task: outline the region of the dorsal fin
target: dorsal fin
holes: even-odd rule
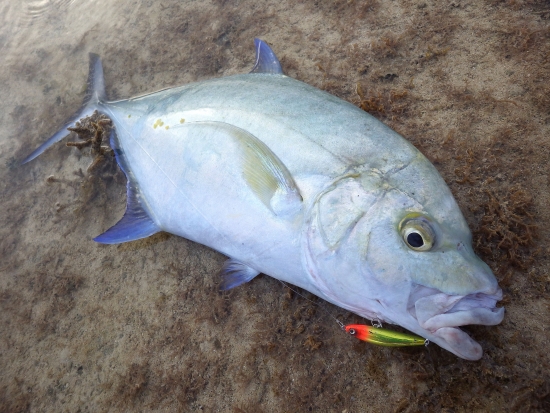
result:
[[[256,59],[255,64],[252,69],[250,73],[260,73],[279,74],[283,74],[282,68],[280,63],[272,49],[263,41],[255,37],[254,41],[256,50]]]
[[[135,178],[127,164],[123,151],[121,149],[115,132],[112,129],[110,139],[111,147],[113,148],[118,164],[125,174],[127,178],[127,204],[125,214],[117,223],[102,234],[93,239],[95,242],[106,244],[114,244],[131,241],[147,237],[160,231],[160,229],[151,217]]]

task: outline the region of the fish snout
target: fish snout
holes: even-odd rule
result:
[[[474,253],[470,246],[468,248],[461,243],[459,243],[458,251],[462,259],[462,265],[460,270],[463,274],[463,278],[459,276],[455,278],[461,281],[461,285],[458,289],[469,294],[483,293],[489,296],[501,296],[498,300],[502,299],[502,293],[497,280],[494,274],[488,265]]]

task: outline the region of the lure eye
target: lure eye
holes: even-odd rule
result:
[[[435,234],[429,221],[425,217],[419,216],[420,217],[406,218],[400,223],[400,231],[406,245],[411,249],[415,251],[427,251],[431,250],[435,242]]]
[[[355,335],[355,333],[356,333],[354,329],[349,329],[349,334],[351,335]]]

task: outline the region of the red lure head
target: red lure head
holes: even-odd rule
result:
[[[345,327],[345,331],[349,334],[363,341],[368,341],[370,334],[370,327],[365,325],[348,325],[346,326]]]

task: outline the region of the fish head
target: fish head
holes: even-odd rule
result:
[[[341,179],[319,196],[312,210],[306,237],[306,264],[310,275],[320,292],[327,300],[367,318],[398,324],[465,359],[476,360],[482,357],[482,347],[459,327],[466,325],[496,325],[502,321],[505,309],[496,307],[497,302],[502,299],[502,292],[492,271],[473,251],[471,233],[461,212],[448,188],[433,166],[420,156],[416,166],[414,161],[404,170],[390,175],[370,172]]]

